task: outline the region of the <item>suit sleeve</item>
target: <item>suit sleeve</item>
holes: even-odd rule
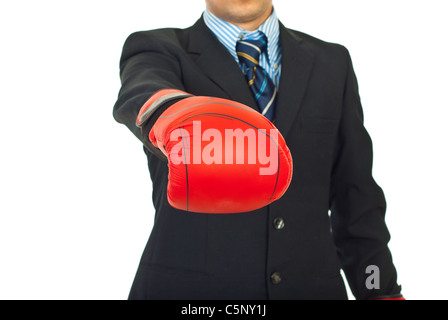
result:
[[[347,61],[347,70],[342,112],[332,176],[330,205],[333,234],[338,251],[347,280],[356,299],[370,299],[400,296],[401,287],[397,285],[397,275],[388,246],[390,235],[385,222],[386,202],[383,192],[372,177],[372,169],[373,155],[371,139],[363,124],[363,113],[360,100],[357,81],[348,51],[346,51]],[[376,266],[378,271],[379,288],[368,288],[366,281],[370,274],[365,272],[370,265]]]
[[[163,41],[163,33],[157,37],[148,32],[138,32],[129,36],[124,45],[120,61],[120,70],[121,88],[119,92],[118,97],[113,109],[113,115],[116,121],[125,125],[131,130],[137,138],[141,140],[145,147],[160,157],[164,158],[160,151],[151,144],[148,139],[148,134],[153,124],[160,114],[176,101],[171,101],[158,109],[142,128],[136,127],[136,120],[139,112],[142,107],[149,98],[158,91],[164,89],[173,89],[184,90],[182,80],[179,60],[175,53],[174,45],[167,41]]]

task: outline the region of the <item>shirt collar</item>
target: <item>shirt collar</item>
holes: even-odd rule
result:
[[[218,39],[228,50],[238,62],[238,58],[236,52],[236,44],[238,40],[260,38],[260,32],[266,36],[268,45],[267,51],[268,53],[268,58],[271,60],[274,55],[273,53],[277,51],[276,49],[279,45],[279,24],[274,8],[269,18],[255,31],[247,31],[216,16],[206,9],[203,15],[205,23]]]

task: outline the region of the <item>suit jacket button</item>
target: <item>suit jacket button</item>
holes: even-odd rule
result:
[[[284,228],[285,224],[284,219],[280,217],[278,217],[274,219],[273,222],[274,227],[276,230],[280,230]]]
[[[271,276],[271,282],[275,285],[279,284],[282,280],[281,276],[279,272],[274,272]]]

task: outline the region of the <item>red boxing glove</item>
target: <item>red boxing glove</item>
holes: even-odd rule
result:
[[[142,108],[137,119],[137,125],[141,125],[156,104],[178,97],[184,98],[173,104],[160,115],[149,133],[149,141],[164,153],[168,160],[169,171],[167,193],[169,204],[178,209],[202,213],[234,213],[252,211],[267,205],[280,198],[286,191],[292,179],[292,159],[283,137],[269,120],[250,107],[230,100],[210,97],[192,96],[177,90],[163,90],[156,93]]]

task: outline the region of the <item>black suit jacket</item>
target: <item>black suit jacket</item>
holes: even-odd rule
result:
[[[143,254],[130,294],[130,299],[347,299],[346,291],[340,272],[342,266],[355,298],[362,299],[399,294],[400,288],[396,282],[396,273],[387,244],[390,238],[384,219],[386,205],[383,193],[372,177],[372,147],[370,138],[363,125],[363,117],[356,79],[348,52],[343,46],[327,43],[300,32],[290,30],[281,25],[280,38],[283,52],[282,73],[276,110],[276,126],[284,137],[294,159],[293,178],[289,189],[281,199],[257,211],[239,214],[219,215],[198,214],[174,209],[168,204],[166,194],[168,169],[166,164],[145,147],[153,189],[152,199],[156,211],[153,229]],[[124,124],[145,144],[145,135],[134,125],[138,111],[150,96],[160,89],[175,88],[197,95],[227,98],[257,108],[243,74],[229,53],[201,20],[188,29],[164,29],[134,33],[125,42],[120,63],[122,86],[114,110],[114,119]],[[370,265],[378,266],[380,273],[380,289],[366,288],[366,268]],[[143,210],[150,210],[151,202],[148,194],[148,199],[141,200]],[[283,227],[279,229],[274,221],[283,220]]]

